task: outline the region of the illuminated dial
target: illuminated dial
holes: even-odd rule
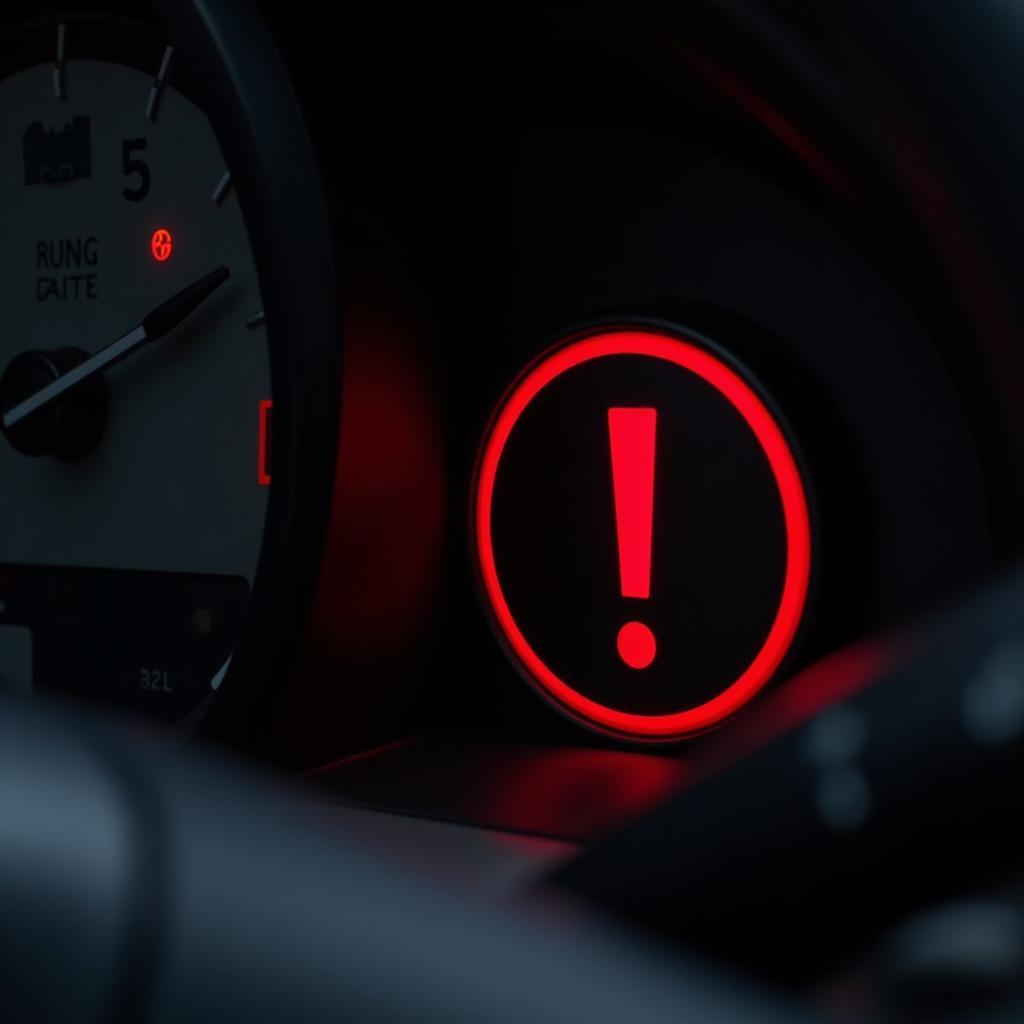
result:
[[[524,675],[553,703],[588,726],[626,738],[673,741],[713,726],[742,707],[772,679],[794,643],[805,611],[811,571],[811,525],[805,483],[790,441],[764,396],[742,370],[697,336],[662,329],[608,328],[572,337],[529,368],[501,405],[485,440],[476,481],[474,536],[483,597],[500,638]]]
[[[159,39],[113,25],[61,23],[29,38],[7,38],[0,83],[0,399],[3,438],[0,442],[0,672],[9,686],[38,689],[57,687],[146,708],[171,719],[184,715],[216,687],[239,636],[259,558],[267,505],[271,379],[262,301],[245,224],[217,138],[206,116],[178,82],[177,55]],[[51,49],[47,59],[15,66],[43,38]]]

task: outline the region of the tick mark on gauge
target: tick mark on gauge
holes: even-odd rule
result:
[[[231,657],[229,656],[228,658],[211,680],[211,689],[215,691],[219,689],[231,665]]]
[[[173,47],[167,46],[164,51],[156,77],[150,89],[146,107],[145,117],[149,120],[155,122],[164,87],[168,76],[174,52]]]
[[[225,172],[219,181],[212,194],[211,198],[212,202],[215,206],[219,206],[233,185],[230,172]]]
[[[66,56],[67,26],[63,22],[58,24],[57,31],[56,59],[53,74],[54,91],[56,98],[62,100],[66,99],[66,77],[65,72]]]

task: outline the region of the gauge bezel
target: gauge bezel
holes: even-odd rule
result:
[[[203,724],[204,731],[241,738],[249,745],[260,745],[271,725],[273,689],[287,683],[294,654],[300,642],[319,569],[333,488],[341,378],[341,320],[331,215],[304,113],[293,88],[282,56],[256,7],[222,0],[157,0],[154,6],[173,43],[186,49],[193,64],[206,69],[202,81],[202,108],[210,119],[229,166],[248,230],[264,302],[274,401],[274,429],[271,445],[273,471],[262,547],[245,626],[221,689]]]

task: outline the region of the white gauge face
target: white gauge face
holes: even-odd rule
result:
[[[0,664],[18,662],[21,688],[61,688],[161,707],[163,717],[178,717],[201,699],[236,644],[259,559],[267,507],[271,378],[262,302],[246,227],[217,139],[205,114],[174,85],[175,54],[146,37],[146,46],[156,57],[151,72],[105,60],[74,58],[74,37],[57,36],[58,60],[16,71],[0,81],[0,371],[0,414],[48,382],[34,361],[50,359],[56,378],[132,331],[167,300],[222,267],[230,273],[181,323],[37,414],[57,418],[84,405],[90,427],[74,437],[48,437],[42,451],[28,454],[8,429],[0,439]],[[64,434],[78,421],[66,415]]]
[[[10,444],[0,444],[0,563],[234,575],[251,580],[257,563],[267,497],[259,469],[261,402],[270,398],[270,371],[264,329],[246,325],[263,307],[238,199],[225,178],[227,170],[208,119],[168,83],[147,118],[154,76],[113,63],[68,61],[62,99],[55,95],[53,66],[32,67],[0,83],[0,371],[22,352],[73,347],[92,355],[130,330],[151,310],[215,268],[227,266],[232,277],[177,329],[103,375],[109,396],[106,426],[92,451],[75,461],[23,455]]]

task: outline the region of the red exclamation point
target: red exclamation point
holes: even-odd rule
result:
[[[657,411],[652,408],[609,408],[608,415],[620,574],[621,593],[625,597],[647,599],[650,595],[651,559]],[[629,621],[620,629],[617,640],[618,651],[625,664],[636,670],[647,668],[654,660],[657,649],[656,639],[651,629],[639,621]]]

